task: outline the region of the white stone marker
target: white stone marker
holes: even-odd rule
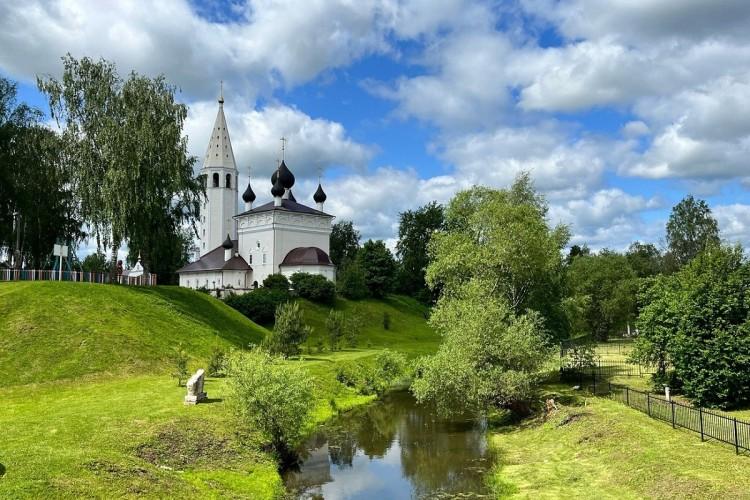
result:
[[[183,402],[187,405],[197,404],[207,398],[207,394],[203,391],[204,387],[204,369],[200,369],[186,382],[187,394]]]
[[[665,392],[665,396],[667,400],[667,401],[671,401],[671,398],[670,389],[668,386],[664,386]]]

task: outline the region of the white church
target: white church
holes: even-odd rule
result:
[[[334,217],[323,210],[326,196],[319,182],[314,198],[316,209],[296,202],[292,190],[296,179],[283,160],[271,177],[270,202],[255,206],[256,196],[249,183],[242,195],[244,211],[238,211],[238,173],[223,108],[223,95],[219,100],[219,108],[200,174],[206,181],[206,196],[203,202],[198,228],[200,258],[178,270],[180,286],[192,288],[204,287],[212,291],[241,293],[261,286],[264,279],[271,274],[280,273],[288,277],[297,272],[323,275],[330,280],[335,280],[335,267],[329,257],[330,236]]]

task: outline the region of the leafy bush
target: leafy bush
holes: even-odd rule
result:
[[[357,388],[361,387],[363,381],[362,372],[362,366],[358,363],[354,361],[343,361],[337,365],[336,372],[336,378],[339,382],[348,387]]]
[[[296,293],[300,297],[305,298],[317,303],[327,304],[330,305],[334,303],[336,290],[334,283],[330,281],[323,276],[299,272],[291,275],[291,284]]]
[[[287,291],[283,291],[271,288],[260,288],[241,295],[233,295],[225,299],[225,303],[242,313],[254,322],[267,325],[273,322],[275,312],[278,306],[289,300],[289,295]]]
[[[300,346],[306,340],[310,333],[311,329],[304,322],[304,317],[298,303],[294,302],[280,304],[276,309],[274,326],[271,334],[266,337],[262,345],[273,354],[279,354],[287,357],[299,354],[301,351]]]
[[[384,312],[383,315],[383,326],[384,330],[388,330],[390,329],[391,321],[390,315],[386,312]]]
[[[211,353],[208,364],[207,372],[209,376],[218,377],[224,375],[226,367],[226,352],[222,349],[218,347],[214,347]]]
[[[568,351],[566,365],[571,368],[582,370],[595,366],[595,349],[593,344],[588,343],[587,343],[573,345]]]
[[[283,292],[288,293],[290,286],[288,279],[284,275],[280,274],[272,274],[263,279],[263,287],[267,289],[277,290]]]
[[[247,426],[261,431],[277,450],[283,453],[289,451],[301,438],[304,425],[311,411],[312,387],[311,378],[307,372],[295,365],[286,363],[280,358],[256,348],[250,351],[233,353],[229,359],[228,403],[236,415]]]
[[[337,282],[337,289],[340,294],[345,297],[354,300],[362,299],[368,297],[370,292],[367,286],[366,278],[364,269],[355,261],[348,264],[339,271]]]
[[[362,327],[362,320],[359,314],[354,313],[347,316],[345,322],[345,337],[347,344],[347,346],[353,348],[357,346]]]

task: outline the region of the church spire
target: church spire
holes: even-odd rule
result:
[[[223,107],[224,100],[223,93],[223,81],[220,88],[219,106],[204,160],[203,169],[214,167],[228,169],[232,170],[235,178],[237,169],[233,152],[230,138]]]

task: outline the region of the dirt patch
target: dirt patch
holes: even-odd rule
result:
[[[93,460],[86,463],[85,467],[97,475],[105,475],[120,478],[145,477],[152,475],[149,471],[141,467],[123,465],[112,462],[97,460]]]
[[[578,421],[586,418],[592,414],[589,412],[573,412],[566,415],[557,423],[556,427],[562,427]]]
[[[182,469],[202,465],[225,465],[240,458],[241,454],[238,444],[226,437],[215,434],[205,427],[194,422],[178,422],[169,424],[162,429],[148,441],[136,447],[135,455],[148,462],[163,468]]]

